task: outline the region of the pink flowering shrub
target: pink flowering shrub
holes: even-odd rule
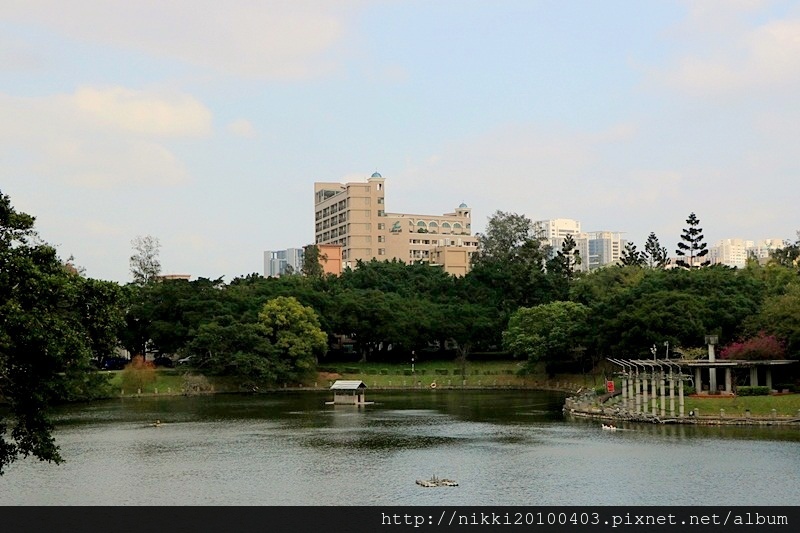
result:
[[[782,342],[773,335],[768,335],[761,331],[757,336],[741,341],[732,343],[722,349],[720,353],[720,358],[724,359],[745,360],[763,360],[786,359],[786,348],[783,342]]]

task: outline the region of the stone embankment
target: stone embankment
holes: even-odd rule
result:
[[[725,425],[800,425],[800,412],[795,416],[780,416],[774,412],[768,416],[753,416],[748,413],[743,416],[726,414],[724,410],[714,414],[708,413],[702,413],[697,409],[681,415],[680,413],[672,414],[663,409],[656,409],[646,412],[628,408],[618,394],[597,395],[593,390],[588,391],[580,391],[576,394],[567,398],[563,410],[565,415],[580,418],[588,418],[607,421],[661,424]]]

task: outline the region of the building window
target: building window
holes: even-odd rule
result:
[[[379,248],[378,251],[378,255],[381,256],[385,255],[385,249],[381,248]]]
[[[378,223],[378,230],[384,230],[385,228],[385,224],[383,223]]]
[[[378,242],[385,242],[385,236],[381,235],[379,236],[378,237]]]
[[[380,204],[384,204],[384,197],[378,197],[377,199],[377,203]]]
[[[442,228],[451,228],[451,227],[450,223],[445,221],[445,222],[442,223]]]
[[[385,214],[384,210],[378,210],[377,215],[378,213],[378,217],[382,217],[386,215]]]

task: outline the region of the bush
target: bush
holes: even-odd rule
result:
[[[131,392],[142,390],[148,385],[155,382],[156,378],[156,374],[154,366],[152,362],[145,361],[143,357],[139,356],[134,356],[131,361],[122,372],[122,388]]]
[[[407,376],[411,376],[412,375],[412,371],[409,369],[404,369],[403,371],[403,375]]]
[[[389,375],[389,370],[387,369],[380,369],[380,375]]]
[[[762,331],[755,337],[739,342],[735,342],[722,349],[719,356],[723,359],[761,360],[786,359],[786,349],[784,344],[773,335],[767,335]]]
[[[780,391],[787,390],[790,392],[797,392],[797,386],[791,383],[782,383],[780,384],[774,385],[774,389]]]
[[[343,373],[348,374],[357,374],[361,373],[359,368],[353,367],[346,367],[343,369]]]
[[[737,395],[742,396],[764,396],[770,394],[770,388],[765,386],[743,386],[737,388]]]
[[[366,374],[369,375],[377,375],[379,370],[371,368],[366,370]]]
[[[205,376],[199,375],[186,374],[184,377],[183,386],[183,395],[192,395],[213,390],[213,388],[208,380]]]

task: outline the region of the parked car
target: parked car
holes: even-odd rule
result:
[[[103,360],[100,366],[101,369],[106,370],[122,370],[130,361],[124,358],[118,357],[108,357]]]
[[[154,359],[153,362],[156,367],[172,368],[174,367],[174,363],[172,359],[166,356],[159,356]]]
[[[178,366],[191,365],[192,363],[192,356],[187,356],[187,357],[179,359],[178,358],[177,364]]]

